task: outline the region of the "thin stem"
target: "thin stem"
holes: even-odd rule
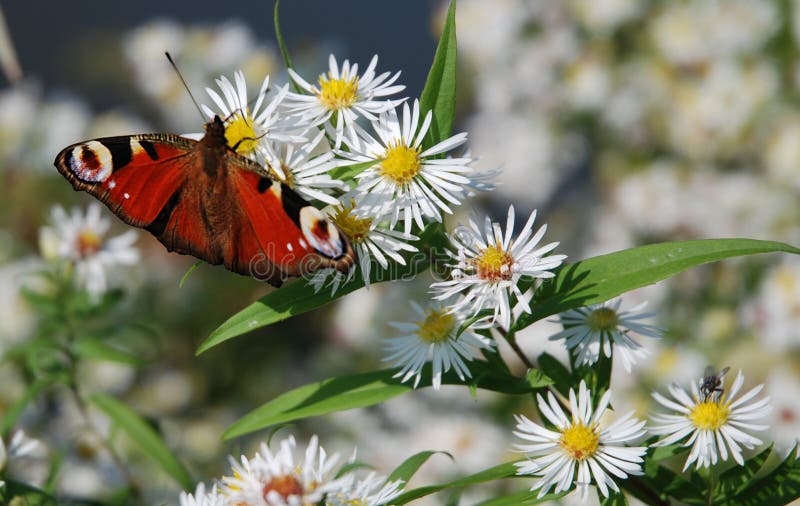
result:
[[[525,354],[519,346],[516,340],[515,333],[506,331],[501,329],[500,332],[520,359],[528,369],[533,369],[535,366]]]

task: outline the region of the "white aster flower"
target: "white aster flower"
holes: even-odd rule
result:
[[[609,490],[620,491],[612,476],[623,479],[630,475],[642,475],[641,467],[647,447],[630,447],[624,445],[645,435],[644,422],[632,417],[633,410],[607,426],[601,421],[610,401],[611,391],[607,391],[600,400],[597,407],[593,408],[590,393],[582,380],[577,396],[572,388],[569,393],[571,419],[565,414],[551,391],[546,402],[542,396],[537,394],[539,411],[557,430],[550,430],[521,415],[516,415],[517,429],[514,434],[530,443],[516,445],[517,450],[528,454],[530,459],[516,463],[519,475],[534,475],[540,478],[530,490],[540,490],[538,497],[544,496],[554,484],[556,493],[569,490],[574,483],[585,497],[590,484],[594,482],[604,497],[609,497]]]
[[[199,483],[194,493],[181,492],[179,499],[180,506],[222,506],[226,505],[225,497],[218,492],[215,485],[212,487],[210,491],[206,492],[205,485],[204,483]]]
[[[658,339],[662,333],[658,327],[639,321],[655,316],[653,312],[640,312],[645,306],[646,302],[628,310],[620,311],[621,299],[585,307],[571,310],[560,315],[560,320],[565,329],[550,337],[550,340],[565,339],[565,344],[575,355],[576,365],[591,365],[597,362],[601,351],[609,359],[612,355],[612,350],[619,355],[627,372],[631,372],[631,367],[637,359],[647,356],[647,350],[632,337],[631,333]]]
[[[334,135],[336,149],[340,147],[346,128],[350,136],[355,136],[354,127],[359,116],[374,122],[377,114],[393,108],[405,100],[387,100],[383,97],[395,94],[405,89],[405,85],[394,85],[401,72],[395,73],[392,77],[389,71],[376,76],[375,71],[378,59],[377,54],[373,57],[365,72],[359,76],[357,63],[352,65],[346,59],[340,68],[333,53],[329,57],[329,71],[319,76],[318,85],[313,85],[307,82],[292,69],[287,69],[291,78],[306,94],[289,92],[285,105],[286,110],[293,114],[298,114],[303,122],[312,124],[327,122],[335,115]],[[326,129],[330,130],[330,125],[326,123]]]
[[[440,388],[443,374],[452,368],[462,381],[472,376],[466,363],[482,356],[479,349],[493,349],[494,345],[492,340],[466,329],[458,338],[455,334],[464,320],[464,316],[454,312],[447,312],[441,307],[432,307],[425,310],[415,302],[410,301],[420,320],[412,323],[404,322],[390,322],[391,326],[405,333],[403,336],[391,338],[386,347],[388,354],[383,360],[391,362],[402,369],[393,377],[402,377],[402,383],[414,378],[415,389],[420,381],[423,367],[428,361],[432,362],[432,384],[435,390]]]
[[[270,150],[274,155],[267,161],[275,177],[286,184],[307,200],[317,200],[334,205],[339,204],[339,200],[328,193],[331,189],[347,190],[347,186],[343,182],[331,178],[328,172],[338,164],[334,160],[334,153],[328,150],[318,155],[316,150],[326,133],[320,131],[316,137],[298,147],[290,143],[275,143]]]
[[[389,267],[389,259],[401,265],[407,265],[401,252],[415,252],[419,249],[408,242],[419,240],[416,236],[393,230],[374,218],[361,216],[360,205],[355,199],[345,196],[342,200],[348,203],[335,207],[330,219],[347,237],[357,254],[360,270],[366,285],[369,286],[373,259],[384,270]],[[349,276],[353,276],[354,270],[351,270]]]
[[[372,472],[359,481],[353,473],[346,474],[339,483],[340,490],[328,494],[325,502],[326,506],[382,506],[387,505],[402,493],[403,482],[399,480],[387,482],[387,478]]]
[[[534,235],[533,226],[537,211],[531,214],[518,238],[513,239],[515,217],[513,205],[508,211],[505,235],[498,223],[492,222],[489,217],[485,218],[483,232],[479,227],[477,218],[470,219],[469,227],[459,226],[450,237],[457,251],[453,256],[457,262],[453,267],[450,280],[435,283],[430,286],[437,294],[434,299],[445,300],[461,294],[461,298],[449,307],[454,311],[465,311],[474,315],[484,309],[494,309],[493,321],[506,329],[510,327],[511,313],[511,295],[515,296],[523,311],[530,312],[530,307],[518,286],[520,278],[549,278],[555,276],[550,270],[560,266],[567,255],[546,255],[558,246],[557,241],[535,249],[546,231],[547,225],[542,225]]]
[[[667,436],[655,443],[656,447],[669,445],[684,441],[683,445],[692,447],[683,469],[684,471],[696,462],[696,469],[715,465],[718,460],[726,461],[729,453],[739,465],[744,465],[742,447],[749,449],[762,444],[761,440],[744,431],[761,431],[767,429],[766,425],[751,423],[766,416],[770,412],[769,397],[750,402],[762,389],[764,385],[758,385],[734,401],[744,382],[744,378],[740,370],[729,392],[700,392],[704,379],[692,384],[689,392],[674,384],[668,387],[672,399],[667,398],[656,392],[652,394],[656,402],[678,414],[654,414],[651,419],[656,423],[648,429],[654,434]]]
[[[288,85],[282,86],[272,98],[267,97],[270,77],[266,76],[251,109],[247,94],[247,87],[243,72],[237,71],[234,75],[235,85],[225,76],[221,76],[216,82],[223,96],[210,88],[205,89],[218,109],[217,113],[206,105],[202,103],[201,108],[210,119],[217,115],[225,121],[225,135],[228,145],[238,153],[260,163],[264,163],[275,156],[272,150],[272,142],[283,143],[298,143],[307,142],[306,138],[296,133],[299,128],[294,118],[286,119],[279,111],[279,107],[288,94]]]
[[[63,207],[57,205],[51,209],[51,225],[40,228],[40,248],[45,259],[51,260],[60,259],[69,261],[75,266],[77,280],[92,296],[99,296],[107,290],[107,272],[113,272],[117,265],[132,265],[139,261],[139,251],[132,246],[138,234],[132,230],[115,237],[106,239],[105,235],[110,227],[110,220],[102,216],[100,205],[92,202],[84,215],[79,208],[73,208],[72,213],[68,215]]]
[[[441,221],[441,212],[452,214],[451,206],[460,204],[458,197],[467,192],[472,181],[465,174],[471,173],[471,158],[434,158],[463,144],[467,138],[467,133],[456,134],[423,151],[421,144],[431,125],[432,113],[428,111],[421,123],[419,101],[415,99],[412,110],[407,103],[403,105],[403,117],[401,122],[395,109],[384,111],[373,125],[377,138],[359,127],[358,136],[348,139],[348,150],[340,155],[357,163],[376,162],[357,176],[359,183],[357,189],[363,196],[365,209],[372,215],[390,214],[392,226],[400,220],[404,221],[405,232],[409,233],[414,222],[421,230],[424,226],[423,217]]]
[[[232,460],[233,475],[222,477],[221,493],[229,504],[244,504],[250,506],[302,506],[316,504],[328,493],[339,489],[340,485],[334,477],[335,468],[340,456],[336,454],[329,457],[319,445],[317,436],[312,436],[302,458],[296,458],[296,441],[292,436],[280,442],[278,451],[273,453],[266,444],[262,444],[259,452],[251,459],[242,456],[240,464]]]

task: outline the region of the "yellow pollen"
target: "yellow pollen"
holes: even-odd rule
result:
[[[336,226],[355,244],[362,242],[368,237],[371,226],[373,222],[373,218],[360,218],[354,215],[355,201],[351,199],[350,204],[346,206],[342,205],[336,207],[331,219]]]
[[[225,136],[228,146],[234,149],[237,153],[245,156],[254,152],[258,144],[258,137],[253,127],[254,121],[248,112],[245,116],[238,111],[226,126],[225,131]]]
[[[102,240],[100,236],[91,230],[83,230],[77,237],[76,246],[78,254],[81,258],[86,258],[93,255],[99,251],[102,245]]]
[[[490,281],[509,280],[512,276],[513,257],[499,245],[495,245],[488,247],[482,251],[478,257],[473,260],[478,276],[482,279]]]
[[[330,74],[320,76],[318,98],[323,105],[328,109],[334,111],[350,107],[357,100],[358,84],[358,77],[346,79],[335,79],[331,78]]]
[[[425,319],[421,322],[416,322],[419,328],[416,332],[420,339],[429,343],[437,343],[446,341],[450,336],[455,328],[456,321],[454,316],[441,310],[433,309],[426,313]]]
[[[592,311],[588,318],[588,324],[591,329],[595,331],[609,331],[615,329],[618,325],[619,321],[617,313],[612,309],[606,307],[602,307]]]
[[[573,459],[580,461],[592,456],[596,453],[599,443],[599,436],[593,427],[589,427],[580,422],[564,430],[559,440],[561,447],[573,457]]]
[[[385,152],[384,157],[379,166],[379,169],[384,176],[401,185],[408,183],[418,174],[421,164],[419,156],[420,149],[411,148],[401,141],[397,141],[397,143],[390,143]]]
[[[727,403],[720,401],[707,401],[697,404],[691,411],[688,416],[695,427],[706,430],[717,430],[727,422],[730,411]]]

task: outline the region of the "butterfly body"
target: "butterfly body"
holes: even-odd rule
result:
[[[287,276],[298,276],[327,266],[347,272],[354,262],[355,255],[344,235],[317,210],[285,184],[272,179],[261,165],[238,154],[227,145],[223,121],[216,116],[206,127],[206,134],[198,141],[171,134],[145,134],[97,139],[75,144],[66,148],[56,157],[55,165],[77,190],[87,191],[103,202],[118,216],[128,224],[148,230],[170,251],[192,255],[213,264],[222,264],[231,271],[265,280],[278,287]]]

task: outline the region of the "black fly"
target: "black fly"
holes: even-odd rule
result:
[[[704,376],[700,383],[700,392],[703,396],[704,403],[713,397],[718,398],[724,390],[722,387],[723,382],[722,377],[729,371],[730,367],[725,367],[716,373],[713,366],[707,366],[704,373]]]

